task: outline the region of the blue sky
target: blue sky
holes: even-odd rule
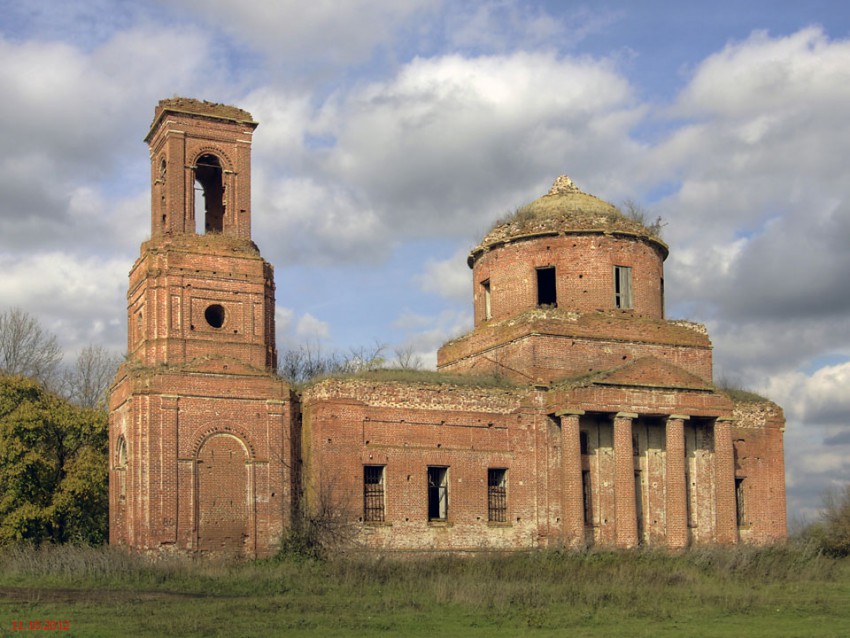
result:
[[[59,336],[70,362],[81,347],[94,342],[122,352],[126,342],[124,311],[128,271],[149,231],[148,155],[143,140],[159,98],[182,95],[242,106],[260,122],[254,145],[254,239],[276,268],[279,343],[284,347],[310,341],[329,351],[374,344],[411,348],[430,364],[439,344],[471,327],[471,279],[464,257],[500,215],[543,194],[558,174],[569,174],[580,187],[618,205],[631,198],[666,221],[668,315],[707,323],[715,346],[716,375],[768,395],[785,408],[789,503],[791,515],[814,515],[824,489],[850,480],[850,215],[846,154],[850,141],[850,7],[844,2],[575,2],[399,0],[239,2],[232,0],[81,0],[63,3],[33,0],[0,0],[0,136],[5,152],[0,160],[0,309],[21,306]]]

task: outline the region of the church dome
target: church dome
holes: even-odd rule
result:
[[[507,242],[534,238],[542,235],[586,233],[599,234],[617,234],[642,238],[658,246],[665,258],[668,253],[668,247],[658,236],[657,231],[649,228],[639,221],[627,216],[616,207],[579,189],[568,176],[563,175],[557,178],[547,194],[519,208],[510,216],[499,221],[470,254],[470,266],[482,253]]]

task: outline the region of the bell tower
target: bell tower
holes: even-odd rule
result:
[[[251,239],[250,150],[256,123],[248,112],[236,107],[184,98],[160,100],[148,136],[151,166],[151,233],[131,271],[128,294],[128,360],[119,371],[110,402],[110,442],[113,452],[110,480],[110,541],[143,549],[174,548],[182,550],[263,555],[273,552],[290,518],[294,426],[292,389],[276,375],[274,272]]]
[[[257,124],[246,111],[233,107],[180,98],[160,101],[152,127],[145,139],[150,147],[152,179],[151,239],[142,246],[142,254],[130,275],[128,348],[130,353],[147,365],[178,365],[211,353],[230,356],[259,369],[273,371],[276,365],[273,268],[262,259],[251,237],[250,180],[250,152],[252,136]]]

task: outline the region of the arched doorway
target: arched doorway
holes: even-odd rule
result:
[[[253,547],[253,492],[251,483],[249,457],[246,447],[240,439],[230,434],[221,433],[210,436],[203,444],[198,453],[196,468],[196,509],[198,525],[198,550],[208,552],[243,552]]]
[[[202,198],[196,196],[195,201],[196,230],[197,234],[214,233],[221,233],[223,229],[225,207],[224,202],[224,189],[223,172],[219,158],[211,154],[205,154],[198,158],[195,170],[196,192],[201,192]]]

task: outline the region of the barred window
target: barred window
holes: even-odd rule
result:
[[[368,522],[383,522],[385,518],[384,466],[370,466],[368,465],[364,467],[364,520]]]
[[[488,520],[491,522],[507,522],[507,518],[506,469],[488,469]]]

